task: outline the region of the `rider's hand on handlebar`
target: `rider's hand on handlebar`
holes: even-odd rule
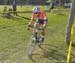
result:
[[[27,30],[30,30],[30,28],[32,25],[30,21],[28,25],[27,28],[28,26]]]
[[[28,26],[31,27],[32,23],[30,22],[29,21]]]

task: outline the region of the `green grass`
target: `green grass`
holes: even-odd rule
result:
[[[5,18],[4,19],[0,13],[0,62],[3,63],[34,63],[28,58],[27,54],[27,50],[30,40],[30,39],[32,35],[32,30],[28,31],[27,30],[26,26],[29,21],[29,20],[22,18],[23,17],[28,18],[32,17],[31,16],[31,14],[18,14],[20,15],[16,17],[17,16],[13,16],[13,18],[9,19]],[[65,44],[66,31],[68,20],[68,14],[67,12],[63,12],[62,11],[63,15],[61,15],[57,13],[49,13],[47,12],[48,19],[48,23],[46,32],[46,36],[44,44],[42,46],[43,49],[39,49],[36,45],[35,51],[32,53],[34,53],[33,58],[36,62],[37,63],[66,63],[67,54],[66,50],[67,50],[66,42]],[[75,46],[72,50],[71,59],[71,61],[73,61],[75,60]],[[75,33],[74,33],[73,37],[73,41],[75,41]],[[74,23],[74,30],[75,28],[75,21]],[[44,7],[41,8],[44,9]],[[20,16],[21,16],[20,18],[19,16]],[[75,32],[75,30],[73,31]],[[74,62],[70,62],[72,63]]]

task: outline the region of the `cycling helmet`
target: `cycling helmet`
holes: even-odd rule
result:
[[[33,13],[37,13],[40,12],[40,7],[39,6],[35,6],[32,10]]]

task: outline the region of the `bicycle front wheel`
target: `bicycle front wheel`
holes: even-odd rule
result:
[[[34,50],[36,42],[37,41],[32,38],[31,44],[29,45],[28,56],[31,57],[32,57],[32,54]]]

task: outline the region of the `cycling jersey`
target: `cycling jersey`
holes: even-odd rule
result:
[[[46,19],[47,21],[47,17],[45,12],[44,11],[40,11],[38,16],[37,16],[35,16],[35,13],[32,13],[31,21],[32,20],[33,21],[35,17],[37,17],[39,19],[41,19],[45,21]]]

